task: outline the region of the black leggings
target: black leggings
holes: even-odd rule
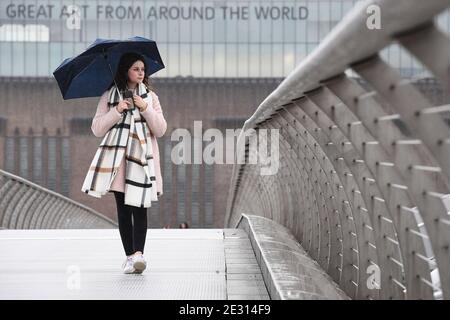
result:
[[[141,208],[124,204],[124,192],[113,191],[116,201],[118,220],[120,234],[124,249],[127,256],[131,255],[138,251],[144,252],[147,229],[147,208]]]

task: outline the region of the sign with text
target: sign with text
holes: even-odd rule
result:
[[[82,19],[97,20],[210,20],[218,19],[229,20],[306,20],[309,15],[308,7],[293,1],[278,5],[255,1],[254,3],[245,6],[240,2],[217,2],[213,3],[177,2],[173,4],[164,0],[160,5],[154,2],[124,1],[120,3],[115,1],[108,4],[108,2],[87,4],[83,1],[64,1],[58,2],[34,1],[0,1],[0,19],[17,20],[49,20],[66,19],[76,15]]]

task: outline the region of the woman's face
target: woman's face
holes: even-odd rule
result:
[[[136,84],[142,82],[144,78],[145,74],[145,67],[143,62],[139,60],[138,60],[129,68],[128,73],[128,82]]]

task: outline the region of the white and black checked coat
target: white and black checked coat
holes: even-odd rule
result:
[[[137,107],[133,110],[125,110],[121,120],[108,131],[102,140],[97,150],[89,168],[82,187],[82,191],[92,196],[99,198],[108,192],[122,160],[124,156],[126,162],[125,185],[125,204],[146,208],[151,206],[151,201],[158,201],[153,154],[150,132],[143,117],[140,113]],[[108,91],[108,105],[112,107],[116,106],[121,98],[121,94],[115,85]],[[138,93],[148,104],[147,108],[152,106],[152,98],[144,83],[139,83],[137,89]]]

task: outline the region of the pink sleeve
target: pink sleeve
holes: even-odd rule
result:
[[[103,137],[107,132],[111,128],[121,119],[122,115],[118,112],[116,108],[112,108],[108,111],[107,99],[108,91],[106,91],[101,97],[97,107],[96,113],[92,121],[91,129],[93,133],[96,137]]]
[[[158,138],[164,135],[166,131],[167,127],[167,123],[163,115],[162,109],[158,97],[153,91],[149,91],[152,96],[152,105],[148,105],[145,111],[141,113],[145,119],[151,132],[154,136]]]

